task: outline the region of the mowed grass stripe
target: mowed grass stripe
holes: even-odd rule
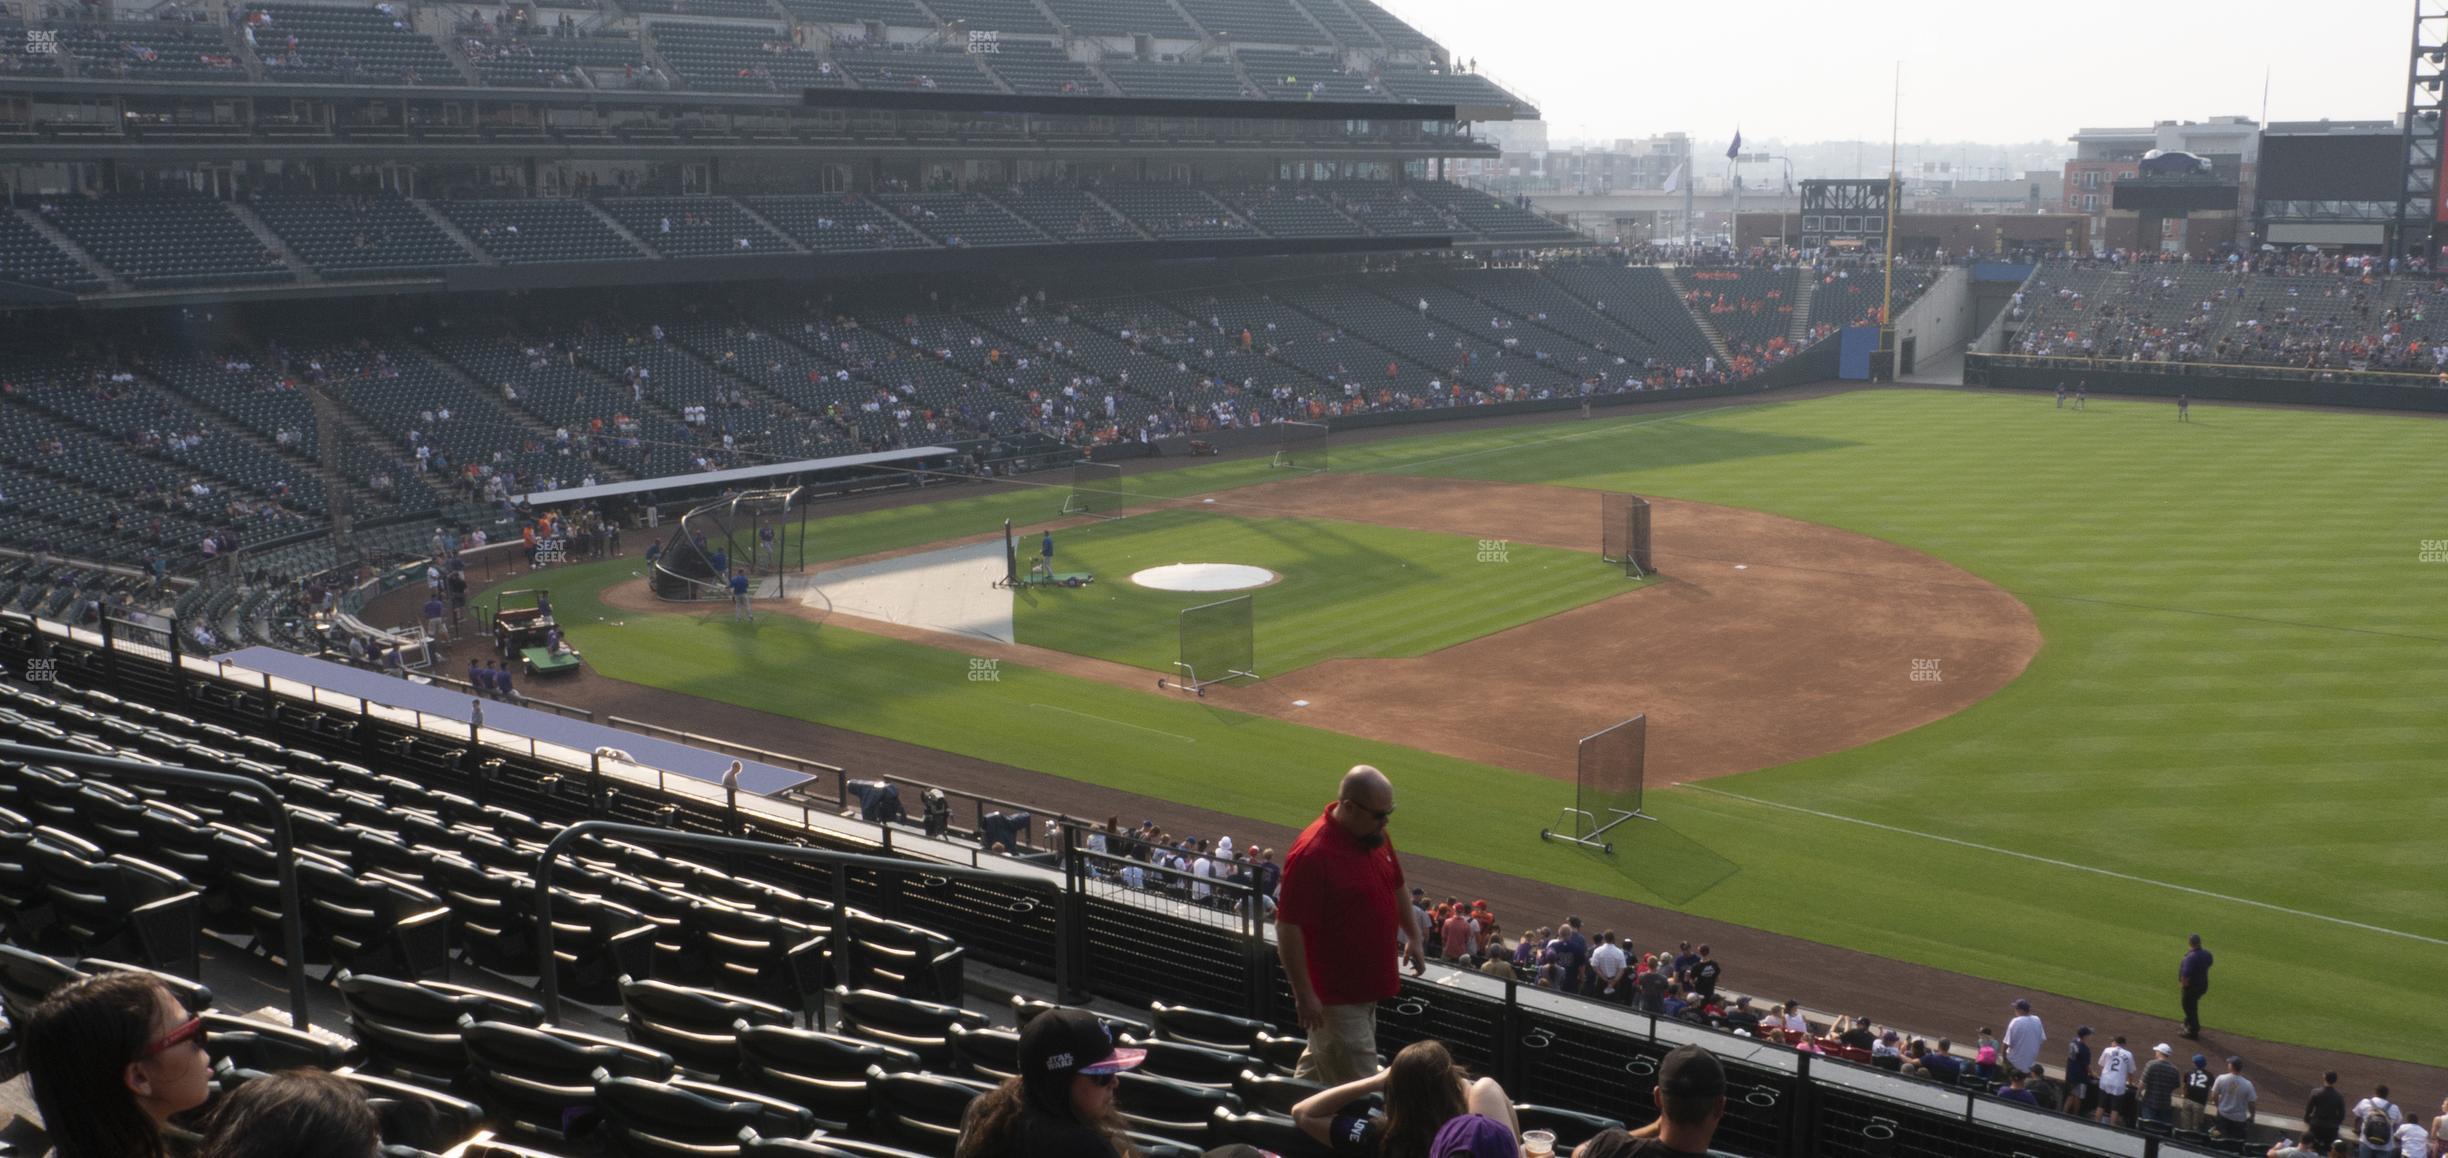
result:
[[[1179,654],[1179,614],[1183,609],[1238,594],[1157,591],[1137,586],[1128,577],[1140,569],[1180,562],[1237,563],[1267,568],[1282,577],[1277,584],[1254,590],[1258,670],[1278,675],[1333,658],[1386,658],[1418,655],[1536,620],[1628,589],[1622,575],[1586,553],[1527,547],[1498,549],[1485,559],[1478,539],[1333,520],[1256,517],[1193,509],[1153,512],[1058,533],[1057,569],[1093,571],[1100,580],[1088,589],[1028,593],[1018,603],[1015,621],[1018,641],[1170,673]]]
[[[2053,411],[2044,398],[1892,390],[1718,412],[1599,420],[1562,441],[1521,431],[1472,431],[1335,448],[1337,467],[1609,489],[1750,507],[1847,528],[1936,554],[2020,595],[2037,615],[2047,643],[2023,678],[1963,713],[1862,749],[1721,781],[1725,791],[2435,937],[2448,937],[2448,795],[2437,792],[2448,669],[2448,566],[2417,563],[2421,540],[2448,538],[2435,465],[2448,455],[2448,425],[2390,416],[2197,407],[2193,425],[2175,424],[2170,406],[2098,399],[2086,414]],[[1401,838],[1409,850],[2172,1017],[2167,975],[2183,932],[2201,931],[2221,953],[2216,1023],[2241,1033],[2432,1062],[2448,1016],[2433,1000],[2448,969],[2436,948],[2029,862],[1692,793],[1652,793],[1650,809],[1665,816],[1610,862],[1535,842],[1562,789],[1320,733],[1263,745],[1267,776],[1226,775],[1158,753],[1007,745],[940,689],[912,688],[908,704],[848,695],[826,722],[872,730],[888,724],[990,758],[1294,824],[1313,813],[1330,770],[1368,756],[1391,761],[1406,796]],[[892,512],[859,528],[866,541],[922,540],[947,524]],[[1160,476],[1185,489],[1272,480],[1282,473],[1206,466]],[[1111,714],[1079,699],[1038,700]],[[1477,617],[1446,602],[1435,613]]]
[[[2448,427],[2376,416],[2204,410],[2201,430],[2176,425],[2166,407],[2057,416],[2025,399],[1895,392],[1708,417],[1710,454],[1669,453],[1658,467],[1597,472],[1567,461],[1551,469],[1585,484],[1752,506],[1864,531],[1934,552],[2028,596],[2048,644],[2024,679],[1970,712],[1867,749],[1730,781],[1746,794],[1953,835],[2429,935],[2448,935],[2443,854],[2413,838],[2448,818],[2438,796],[2409,775],[2448,741],[2409,701],[2439,719],[2438,647],[2422,641],[2356,634],[2377,627],[2441,638],[2440,571],[2417,567],[2418,527],[2439,504],[2411,484],[2448,444]],[[2436,1018],[2314,1010],[2288,992],[2360,992],[2381,973],[2444,980],[2441,960],[2270,919],[2228,922],[2207,905],[2180,919],[2229,944],[2221,968],[2270,1000],[2237,1008],[2252,1032],[2419,1058],[2444,1027]],[[2083,996],[2150,995],[2176,930],[2124,943],[2091,927],[2103,914],[2026,887],[1969,890],[2024,916],[2034,964],[2063,970]],[[1781,458],[1770,471],[1727,447],[1728,437],[1755,433],[1773,447],[1810,431],[1848,444]],[[1964,921],[1963,906],[1930,903],[1965,886],[1929,884],[1888,897],[1895,905]],[[1871,948],[1858,929],[1804,909],[1787,930]],[[2316,654],[2323,690],[2310,698],[2284,678],[2290,658]],[[1902,848],[1841,880],[1919,867],[1921,854]],[[1949,935],[1930,963],[1957,966],[1984,946]],[[2360,470],[2296,472],[2273,465],[2358,459]],[[2177,772],[2163,758],[2187,748],[2200,756]],[[2393,706],[2374,725],[2356,726],[2378,703]],[[1525,463],[1492,473],[1535,482]]]

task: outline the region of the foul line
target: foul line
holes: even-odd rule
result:
[[[1031,702],[1030,707],[1065,713],[1115,725],[1139,730],[1180,740],[1186,743],[1197,743],[1196,739],[1157,729],[1147,727],[1058,706]]]
[[[1461,453],[1422,460],[1381,465],[1363,465],[1362,471],[1383,471],[1404,470],[1462,460],[1492,453],[1609,434],[1631,427],[1678,420],[1705,414],[1745,408],[1736,404],[1670,413],[1629,422],[1608,423],[1601,427],[1545,438],[1519,440]]]
[[[2364,931],[2390,935],[2433,945],[2448,946],[2448,940],[2291,908],[2083,864],[2026,853],[1858,818],[1733,793],[1692,783],[1675,786],[1754,804],[1926,839],[1970,849],[2161,888],[2303,918],[2324,921]]]

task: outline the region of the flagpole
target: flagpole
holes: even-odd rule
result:
[[[1729,242],[1738,257],[1741,251],[1739,244],[1739,214],[1742,189],[1740,184],[1739,159],[1740,132],[1738,128],[1729,156],[1732,191],[1732,212],[1729,222]]]
[[[1901,378],[1901,339],[1892,312],[1893,271],[1896,242],[1896,223],[1899,197],[1900,83],[1901,62],[1896,63],[1891,112],[1891,157],[1887,212],[1884,281],[1881,316],[1891,348],[1891,382]]]
[[[1685,247],[1687,255],[1695,240],[1694,211],[1694,200],[1696,180],[1696,169],[1692,168],[1694,158],[1690,157],[1687,150],[1687,157],[1681,168],[1684,197],[1683,216],[1685,227]]]

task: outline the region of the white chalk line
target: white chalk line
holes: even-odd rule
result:
[[[1059,712],[1128,728],[1132,728],[1180,740],[1186,743],[1197,743],[1196,739],[1178,734],[1063,707],[1031,702],[1030,707]]]
[[[2216,900],[2440,946],[2448,946],[2448,940],[2225,894],[2083,864],[1988,845],[1839,814],[1741,795],[1693,783],[1675,786],[1754,804],[1926,839],[1975,850],[2156,887]]]

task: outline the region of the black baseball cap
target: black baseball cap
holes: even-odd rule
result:
[[[1033,1079],[1043,1076],[1069,1077],[1074,1074],[1105,1075],[1135,1068],[1145,1062],[1145,1050],[1117,1048],[1107,1024],[1088,1011],[1059,1008],[1044,1012],[1032,1020],[1020,1035],[1019,1060],[1024,1074]]]
[[[1659,1086],[1670,1098],[1696,1100],[1713,1099],[1725,1095],[1727,1083],[1723,1066],[1714,1055],[1696,1044],[1684,1044],[1667,1053],[1659,1066]]]

